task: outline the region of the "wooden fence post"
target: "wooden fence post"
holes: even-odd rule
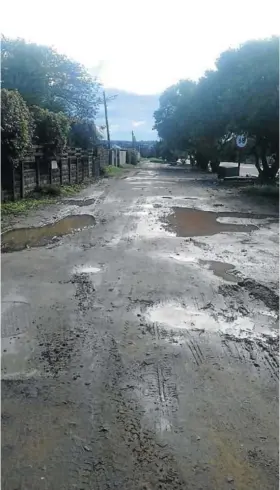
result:
[[[71,184],[71,158],[72,157],[68,156],[68,171],[69,177],[68,181],[69,179],[69,184]]]
[[[21,182],[21,198],[24,198],[24,162],[22,161],[21,160],[20,165]]]
[[[84,166],[85,160],[84,154],[81,159],[82,165],[82,183],[84,180],[84,172],[85,174],[84,170]]]
[[[76,182],[78,185],[78,157],[76,157]]]
[[[60,185],[63,185],[63,169],[62,162],[62,158],[60,158],[59,161],[60,177]]]
[[[52,164],[50,159],[49,164],[49,180],[51,186],[52,184]]]
[[[15,168],[13,162],[11,162],[12,168],[12,198],[14,202],[16,199],[16,190],[15,173]]]
[[[35,157],[35,162],[36,178],[36,186],[39,187],[40,185],[40,173],[39,158],[37,157]]]

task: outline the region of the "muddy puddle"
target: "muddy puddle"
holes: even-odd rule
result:
[[[200,259],[196,257],[189,255],[181,255],[178,253],[176,254],[169,255],[169,258],[185,264],[192,264],[200,266],[200,265],[204,268],[211,271],[214,275],[223,279],[226,281],[231,282],[237,283],[239,281],[238,272],[233,264],[227,262],[212,260]]]
[[[65,204],[82,207],[87,206],[89,206],[95,203],[96,199],[94,198],[90,198],[88,199],[69,199],[63,200],[64,205]]]
[[[19,379],[32,376],[36,374],[29,364],[30,359],[32,355],[34,348],[33,342],[30,341],[25,334],[20,334],[16,336],[6,337],[1,339],[1,367],[2,379],[16,378]]]
[[[279,222],[276,218],[271,218],[271,216],[263,215],[256,215],[248,213],[217,212],[197,210],[189,208],[177,207],[173,207],[170,215],[165,218],[165,226],[168,231],[175,232],[177,236],[183,237],[206,236],[214,235],[223,232],[249,232],[260,228],[255,224],[251,224],[249,220],[259,220],[270,219],[270,222]],[[234,218],[234,223],[230,223],[230,218]],[[248,224],[244,224],[244,220],[248,220]],[[238,223],[238,219],[242,221],[242,223]],[[264,223],[260,221],[260,225],[264,225]]]
[[[48,243],[56,237],[60,237],[86,227],[93,226],[96,221],[94,217],[90,215],[73,215],[62,219],[59,221],[40,227],[20,228],[11,230],[4,233],[1,238],[2,240],[1,248],[2,252],[8,252],[19,251],[29,247],[42,246]]]
[[[255,319],[247,316],[229,314],[226,318],[216,312],[214,313],[211,308],[207,309],[198,309],[189,307],[174,301],[167,302],[154,305],[146,310],[146,319],[150,322],[155,323],[166,329],[177,330],[198,331],[202,332],[217,333],[221,335],[231,335],[236,338],[261,338],[265,336],[272,338],[278,338],[277,322],[275,316],[270,317],[270,311],[262,311]]]
[[[234,273],[235,269],[234,265],[226,262],[211,260],[204,260],[200,259],[199,258],[198,263],[204,266],[209,270],[212,271],[214,275],[223,279],[227,281],[237,283],[239,279],[238,278]]]

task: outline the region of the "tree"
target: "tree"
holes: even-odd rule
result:
[[[94,122],[90,121],[86,121],[74,120],[71,125],[71,128],[69,136],[69,141],[70,145],[76,147],[86,149],[90,149],[94,147],[101,136],[100,132],[98,131],[96,126]]]
[[[184,150],[188,144],[189,139],[191,115],[192,111],[191,106],[191,102],[196,86],[194,82],[187,80],[182,80],[177,84],[170,87],[160,96],[160,108],[154,113],[155,123],[154,127],[158,132],[159,137],[163,139],[167,143],[171,150]]]
[[[100,103],[99,90],[100,86],[98,82],[91,77],[83,66],[56,52],[53,48],[26,42],[20,39],[8,39],[2,36],[1,51],[2,87],[11,90],[18,90],[28,105],[35,105],[54,112],[63,112],[69,116],[87,120],[93,120],[97,112]]]
[[[274,177],[279,167],[279,38],[273,36],[271,39],[263,40],[249,41],[237,49],[224,52],[217,61],[218,82],[221,88],[221,94],[224,116],[227,120],[227,128],[234,133],[244,133],[256,140],[254,151],[256,159],[256,165],[262,178],[266,180]],[[268,166],[267,156],[274,153],[276,157],[272,166]],[[259,155],[261,157],[262,167],[259,163]]]
[[[11,159],[18,159],[24,156],[31,144],[34,130],[32,117],[26,103],[18,92],[2,89],[1,92],[1,146],[3,162],[11,161]]]
[[[54,154],[66,146],[70,128],[70,121],[68,117],[61,112],[57,113],[52,112],[47,109],[43,109],[33,105],[31,109],[35,128],[34,135],[34,142],[44,147],[45,151]]]
[[[274,37],[267,40],[250,41],[236,49],[230,49],[221,54],[216,63],[216,70],[206,72],[204,76],[195,84],[187,80],[179,82],[166,90],[160,98],[160,107],[155,113],[155,128],[160,136],[171,150],[175,148],[188,150],[191,156],[201,168],[207,168],[210,160],[212,168],[217,167],[221,152],[227,150],[229,140],[235,141],[235,136],[239,133],[244,133],[250,138],[250,142],[254,141],[253,149],[256,160],[256,165],[262,178],[266,180],[274,178],[279,167],[279,38]],[[270,166],[266,157],[274,153],[273,162]]]

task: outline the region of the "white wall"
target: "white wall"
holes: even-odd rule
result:
[[[126,151],[124,150],[120,150],[120,163],[121,167],[123,165],[125,165],[126,161]]]

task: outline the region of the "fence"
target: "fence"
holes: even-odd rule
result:
[[[109,164],[109,150],[102,148],[97,148],[96,155],[94,155],[92,150],[88,151],[79,149],[67,149],[54,158],[47,158],[41,147],[34,147],[26,157],[15,165],[9,165],[2,161],[1,172],[1,177],[2,193],[1,197],[2,201],[14,200],[23,198],[35,190],[38,186],[51,185],[60,185],[81,183],[86,180],[99,177],[100,168]]]

